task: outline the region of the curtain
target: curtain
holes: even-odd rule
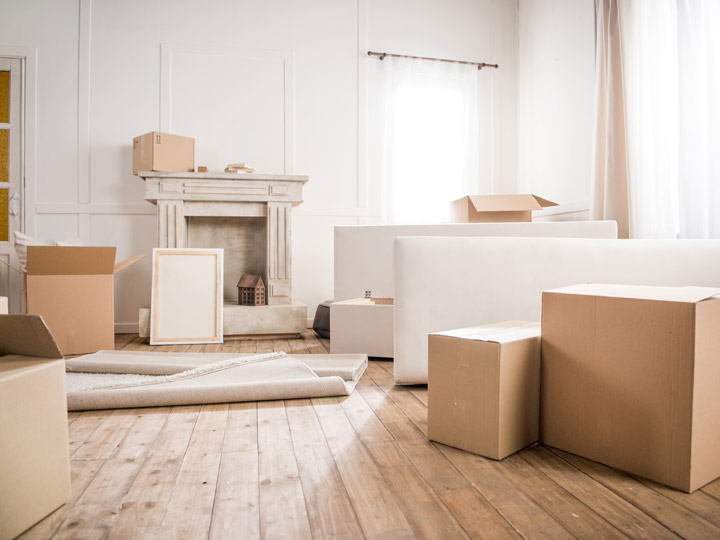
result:
[[[381,200],[374,202],[381,208],[385,222],[396,223],[444,222],[449,220],[449,202],[465,195],[489,192],[491,155],[489,142],[484,140],[481,145],[480,118],[488,116],[489,102],[484,90],[490,83],[479,83],[479,71],[477,67],[455,63],[387,57],[381,61],[372,59],[369,94],[369,169],[375,193],[381,193]],[[489,134],[490,121],[482,123]],[[489,80],[486,70],[481,75]]]
[[[678,22],[679,162],[679,211],[680,217],[679,236],[685,238],[720,238],[720,35],[720,3],[715,0],[687,0],[678,2],[677,16]]]
[[[596,0],[596,61],[595,123],[593,178],[593,191],[591,199],[591,217],[596,220],[615,220],[618,225],[618,237],[627,238],[629,234],[629,209],[627,179],[628,180],[625,135],[626,127],[621,42],[617,0]]]
[[[715,30],[720,24],[720,3],[713,0],[596,0],[596,135],[592,216],[597,219],[617,219],[622,237],[649,238],[720,238],[720,216],[715,209],[720,205],[720,154],[712,151],[720,145],[720,111],[718,107],[720,96],[720,46]]]

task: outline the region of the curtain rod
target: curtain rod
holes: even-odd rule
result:
[[[406,58],[453,63],[456,63],[468,65],[476,65],[480,71],[484,67],[498,68],[499,64],[493,64],[454,60],[417,56],[406,55],[368,51],[368,56],[377,56],[382,61],[385,57]]]

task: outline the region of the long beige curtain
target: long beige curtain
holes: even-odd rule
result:
[[[628,238],[720,238],[720,151],[720,89],[720,0],[596,0],[596,124],[593,172],[592,215],[594,219],[617,220],[620,237]]]
[[[618,234],[620,238],[629,238],[629,201],[624,88],[623,84],[622,49],[618,0],[595,0],[596,14],[596,80],[595,103],[595,128],[593,174],[593,191],[591,199],[591,217],[596,220],[615,220],[618,225]]]

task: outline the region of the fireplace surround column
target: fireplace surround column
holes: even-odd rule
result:
[[[158,243],[160,248],[183,248],[187,247],[187,225],[184,213],[184,205],[182,201],[163,200],[157,202],[158,238]]]
[[[269,202],[267,206],[267,248],[268,258],[267,262],[268,288],[268,305],[289,304],[292,298],[291,279],[291,207],[289,203],[281,203]]]

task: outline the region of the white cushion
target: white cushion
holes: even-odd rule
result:
[[[23,273],[27,271],[27,246],[51,246],[55,245],[55,242],[50,240],[45,240],[30,236],[21,232],[15,231],[15,242],[14,246],[20,268],[19,268]]]
[[[58,246],[85,246],[85,244],[77,235],[73,235],[61,241],[57,241],[56,244]]]
[[[395,381],[401,384],[427,384],[427,342],[429,333],[516,319],[539,321],[541,316],[541,294],[543,290],[587,282],[648,285],[720,287],[720,240],[622,240],[555,238],[397,238],[395,246],[395,330],[394,369]]]
[[[20,268],[19,268],[24,274],[27,270],[27,246],[85,246],[83,242],[78,236],[74,235],[61,241],[46,240],[37,238],[15,230],[15,242],[14,247]]]

